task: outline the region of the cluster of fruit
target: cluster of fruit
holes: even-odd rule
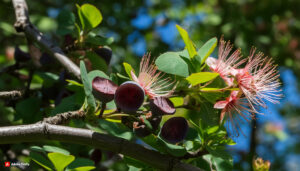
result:
[[[158,129],[163,115],[169,115],[174,114],[176,110],[172,102],[168,98],[159,96],[160,97],[149,97],[149,111],[145,112],[137,112],[144,103],[146,94],[143,88],[137,83],[133,81],[129,81],[125,82],[119,86],[110,80],[100,77],[95,77],[92,82],[93,92],[94,96],[103,103],[106,103],[114,100],[118,110],[128,114],[136,117],[130,117],[122,116],[122,123],[131,128],[136,135],[140,137],[144,137],[156,132]],[[181,117],[172,117],[164,123],[160,130],[160,136],[166,141],[170,143],[176,143],[182,141],[185,137],[187,133],[188,129],[188,124],[185,118]]]

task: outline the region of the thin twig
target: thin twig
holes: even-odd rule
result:
[[[45,118],[41,122],[47,123],[50,124],[59,125],[68,123],[71,119],[83,119],[85,117],[85,113],[82,111],[68,111],[70,112],[61,113],[51,117]]]
[[[1,91],[0,94],[0,98],[5,99],[16,99],[22,97],[24,95],[24,91],[14,90],[10,91]]]
[[[80,80],[80,71],[79,67],[70,60],[63,52],[59,47],[55,45],[42,34],[30,21],[28,15],[28,8],[25,0],[12,0],[15,11],[16,17],[16,21],[14,25],[15,28],[17,32],[24,32],[25,36],[30,40],[34,41],[50,55],[54,57],[63,66],[72,74],[78,79]]]

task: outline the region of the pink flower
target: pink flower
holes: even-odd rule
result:
[[[224,119],[226,119],[228,123],[227,124],[227,131],[233,135],[239,135],[239,132],[243,132],[238,130],[241,130],[240,125],[242,123],[245,121],[249,122],[253,117],[256,112],[251,109],[248,102],[245,98],[241,98],[241,92],[239,91],[232,91],[230,95],[226,100],[222,101],[218,101],[214,106],[214,108],[218,109],[222,109],[220,119],[220,124],[222,123]]]
[[[150,54],[147,54],[143,56],[143,57],[140,64],[140,68],[138,78],[133,71],[131,71],[131,75],[133,80],[139,84],[144,90],[147,95],[151,98],[162,96],[166,97],[171,95],[176,87],[174,84],[176,82],[171,82],[170,78],[163,78],[164,74],[161,74],[161,72],[157,72],[157,67],[152,60],[151,64],[150,61]],[[173,87],[171,90],[168,90],[168,88]]]
[[[255,54],[256,49],[254,47],[250,53],[248,62],[245,67],[246,68],[236,70],[235,74],[238,86],[245,96],[254,110],[256,105],[266,107],[264,100],[266,100],[274,104],[279,103],[279,99],[281,98],[281,94],[279,78],[279,74],[277,70],[277,66],[273,62],[271,58],[264,57],[263,53],[260,52]]]
[[[233,84],[234,78],[233,78],[231,73],[234,72],[235,68],[236,68],[245,62],[245,58],[244,60],[241,60],[241,54],[240,49],[235,50],[229,57],[229,55],[232,49],[233,45],[230,44],[230,42],[227,42],[222,39],[224,38],[221,38],[219,45],[218,59],[216,59],[212,57],[208,57],[206,61],[206,63],[213,72],[219,73],[221,78],[225,81],[228,86],[232,86]]]

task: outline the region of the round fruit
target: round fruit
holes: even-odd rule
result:
[[[173,114],[176,112],[176,108],[175,110],[173,103],[167,98],[161,97],[156,97],[152,99],[150,99],[150,108],[153,114],[156,115]]]
[[[105,103],[106,103],[114,99],[114,95],[118,87],[117,85],[110,80],[109,80],[105,78],[99,77],[95,77],[92,82],[93,91],[93,95],[102,102]]]
[[[167,142],[172,143],[176,143],[181,141],[185,138],[188,131],[188,124],[185,118],[181,117],[175,117],[171,118],[167,121],[164,124],[161,130],[160,134],[163,139]]]
[[[135,82],[131,81],[127,81],[119,86],[116,91],[114,98],[116,104],[118,108],[122,110],[124,112],[129,113],[137,111],[143,103],[145,94],[143,89],[140,85]]]

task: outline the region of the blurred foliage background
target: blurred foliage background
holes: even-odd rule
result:
[[[250,170],[249,155],[251,154],[271,161],[271,170],[296,170],[300,168],[300,94],[299,90],[300,66],[300,0],[206,0],[202,1],[194,0],[164,0],[122,1],[113,0],[91,1],[52,0],[38,1],[28,0],[29,12],[32,22],[51,39],[63,47],[64,36],[66,32],[61,29],[63,23],[68,22],[59,17],[62,11],[69,11],[70,18],[78,20],[77,14],[73,16],[70,12],[76,13],[76,4],[90,3],[96,6],[102,13],[103,21],[95,32],[103,37],[111,37],[115,40],[109,46],[112,50],[112,58],[109,64],[113,72],[124,72],[121,63],[125,61],[131,64],[136,68],[139,63],[139,58],[149,51],[154,57],[167,51],[179,51],[185,46],[176,29],[175,24],[179,24],[189,32],[191,38],[198,48],[213,36],[220,38],[223,34],[225,40],[229,40],[234,43],[236,48],[242,48],[243,53],[246,57],[253,45],[267,56],[272,56],[279,66],[283,88],[282,86],[284,96],[280,105],[271,105],[264,111],[265,115],[259,117],[253,129],[246,125],[244,129],[247,135],[236,138],[237,145],[227,148],[234,156],[235,170]],[[2,0],[0,7],[0,68],[14,64],[14,47],[18,46],[27,52],[27,43],[25,38],[14,31],[13,25],[15,20],[14,10],[10,0]],[[32,123],[41,119],[48,108],[42,108],[44,101],[39,101],[46,95],[42,94],[33,94],[26,102],[13,104],[12,107],[4,107],[7,102],[0,101],[0,126],[21,123]],[[25,81],[30,72],[27,68],[13,74],[5,73],[0,74],[0,90],[7,90],[25,87]],[[69,93],[56,92],[43,86],[43,81],[47,77],[49,82],[59,79],[54,76],[38,73],[33,76],[32,89],[41,88],[52,93],[62,93],[62,97],[71,97]],[[36,109],[35,115],[27,116],[27,120],[19,121],[17,113],[21,115],[25,113],[22,108],[28,104],[35,104],[32,108]],[[63,70],[49,71],[47,65],[58,65],[53,61],[44,65],[40,70],[54,73],[58,75]],[[84,156],[89,148],[74,150],[73,145],[68,147],[72,149],[72,153]],[[18,152],[21,158],[23,145],[13,145],[13,149]],[[108,67],[96,66],[104,70]],[[60,104],[60,100],[51,103]],[[72,103],[72,107],[76,108],[76,103]]]

